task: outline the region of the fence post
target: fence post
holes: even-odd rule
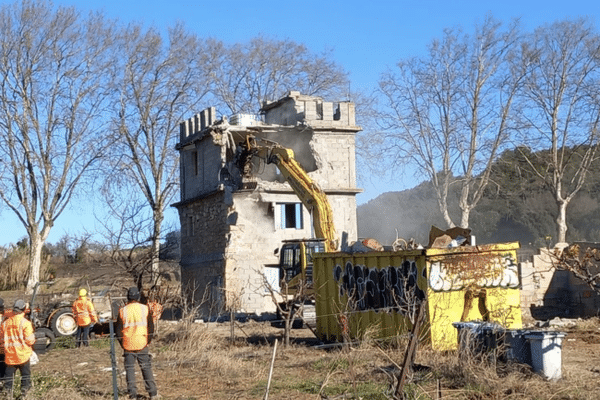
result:
[[[109,322],[110,332],[110,352],[111,356],[112,374],[113,394],[114,400],[118,400],[117,374],[117,366],[115,350],[115,335],[113,322],[112,317]]]
[[[410,340],[406,350],[405,356],[402,368],[398,377],[397,384],[393,399],[403,399],[402,390],[408,373],[412,368],[415,355],[419,340],[420,330],[426,311],[427,298],[420,302],[415,321],[411,333]]]
[[[272,357],[269,374],[268,379],[264,400],[268,400],[268,396],[270,388],[271,378],[272,380],[273,368],[276,354],[278,341],[279,340],[275,339]]]

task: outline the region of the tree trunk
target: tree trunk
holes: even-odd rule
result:
[[[437,194],[438,198],[438,205],[441,213],[446,223],[448,228],[453,228],[456,226],[455,225],[450,216],[448,210],[447,195],[447,191],[443,192],[440,192],[440,191],[436,189]]]
[[[153,285],[158,285],[160,282],[160,270],[159,266],[160,258],[160,239],[163,216],[160,211],[155,210],[153,213],[153,218],[154,222],[152,242],[151,257],[151,281]]]
[[[41,234],[37,232],[37,229],[33,229],[29,235],[30,242],[29,251],[29,260],[28,267],[29,275],[25,292],[25,294],[32,294],[34,289],[36,285],[40,279],[41,257],[42,250],[44,243],[44,241]]]
[[[460,227],[465,229],[469,228],[469,223],[471,207],[461,207],[461,211],[462,211]]]
[[[159,266],[160,256],[160,240],[155,236],[152,243],[152,251],[151,258],[152,256],[151,265],[151,280],[154,284],[158,284],[160,279],[160,270]]]
[[[285,348],[289,348],[290,344],[290,338],[292,323],[292,319],[291,317],[292,313],[290,309],[289,308],[287,313],[281,315],[285,315],[284,318],[284,346]]]
[[[558,200],[558,215],[556,219],[557,227],[557,243],[566,243],[567,223],[567,207],[569,203],[567,200]]]
[[[443,217],[449,229],[455,227],[455,225],[450,216],[446,207],[445,209],[441,210],[443,215]]]

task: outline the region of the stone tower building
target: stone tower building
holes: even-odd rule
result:
[[[355,195],[362,191],[356,188],[355,163],[355,134],[361,130],[355,123],[354,104],[349,102],[327,103],[318,97],[308,96],[292,91],[280,100],[266,104],[261,110],[261,119],[251,115],[236,115],[230,118],[216,119],[214,108],[209,108],[180,125],[180,142],[177,146],[180,156],[181,201],[174,205],[178,209],[181,226],[181,261],[182,279],[189,293],[194,293],[194,304],[200,305],[205,316],[214,316],[232,308],[235,312],[254,314],[274,311],[275,307],[264,285],[264,277],[277,286],[278,277],[276,249],[280,248],[283,240],[314,237],[311,216],[275,166],[254,158],[252,179],[243,179],[236,158],[240,144],[249,135],[274,141],[294,151],[296,159],[327,195],[333,210],[336,233],[343,245],[356,240],[357,232]]]

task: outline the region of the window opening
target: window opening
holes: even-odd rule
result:
[[[279,224],[278,229],[303,229],[302,207],[302,203],[279,203],[278,205],[280,216]]]
[[[192,160],[194,167],[194,175],[196,175],[197,176],[199,171],[198,170],[198,153],[197,151],[193,151],[192,154]]]

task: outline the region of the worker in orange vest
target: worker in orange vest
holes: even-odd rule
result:
[[[116,326],[117,337],[121,346],[124,350],[124,360],[126,375],[128,393],[130,398],[137,398],[137,390],[135,378],[135,364],[136,360],[140,367],[144,381],[146,391],[149,393],[151,400],[158,399],[157,388],[152,371],[151,360],[151,356],[148,349],[148,345],[151,341],[154,334],[154,326],[152,313],[147,305],[139,303],[140,293],[137,287],[132,287],[128,289],[127,296],[128,303],[124,306],[120,308]]]
[[[4,389],[8,391],[10,398],[12,398],[13,383],[16,370],[19,370],[21,374],[21,394],[23,398],[31,386],[31,371],[30,360],[33,350],[33,346],[36,341],[32,324],[24,315],[26,304],[22,299],[16,300],[13,307],[14,315],[4,320],[0,326],[0,339],[5,355],[6,370],[4,378]]]
[[[87,291],[84,287],[79,290],[79,298],[72,304],[72,309],[78,328],[76,335],[76,343],[77,347],[85,346],[89,346],[89,336],[90,330],[94,323],[98,323],[98,318],[91,300],[87,296]]]

